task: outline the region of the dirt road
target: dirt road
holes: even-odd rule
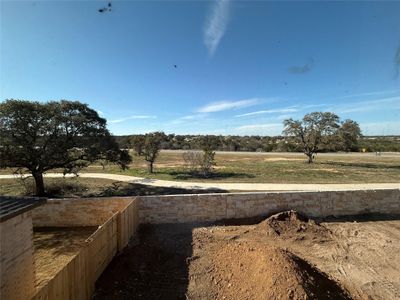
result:
[[[174,181],[143,178],[125,175],[101,173],[80,173],[79,176],[83,178],[100,178],[145,185],[162,187],[200,190],[205,189],[235,191],[329,191],[352,190],[390,189],[400,189],[400,183],[378,183],[356,184],[293,184],[261,183],[223,183],[215,182],[211,183],[199,182],[192,182]],[[44,177],[56,178],[60,178],[64,176],[62,173],[47,173]],[[0,175],[0,179],[8,179],[17,178],[15,175]],[[73,174],[67,174],[66,177],[73,177]]]

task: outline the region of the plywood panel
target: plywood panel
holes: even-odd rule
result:
[[[118,212],[114,214],[103,224],[86,240],[86,244],[81,250],[61,271],[36,293],[32,300],[49,300],[53,299],[68,300],[72,299],[81,300],[90,299],[95,287],[95,282],[119,250],[125,247],[136,230],[139,223],[138,208],[136,200],[131,200]]]

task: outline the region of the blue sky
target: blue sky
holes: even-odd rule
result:
[[[111,11],[101,13],[97,11],[108,4],[104,1],[1,1],[1,100],[11,98],[43,101],[64,99],[79,100],[88,104],[108,120],[108,126],[113,134],[130,134],[162,130],[168,133],[191,134],[277,135],[281,133],[283,119],[290,117],[299,118],[311,111],[333,111],[343,119],[350,118],[359,122],[365,135],[400,134],[400,2],[320,2],[220,1],[114,1]]]

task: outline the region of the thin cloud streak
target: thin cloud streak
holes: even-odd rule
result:
[[[280,127],[283,125],[280,123],[268,123],[266,124],[256,124],[246,125],[240,126],[235,129],[239,130],[258,129],[275,128]]]
[[[193,115],[189,115],[181,117],[170,122],[170,124],[171,124],[175,125],[184,123],[197,120],[206,118],[209,115],[207,114],[197,114]]]
[[[364,93],[347,95],[334,98],[335,99],[340,99],[353,98],[369,96],[374,96],[390,94],[399,93],[400,91],[400,90],[389,90],[385,91],[369,92]]]
[[[400,122],[398,122],[394,121],[394,122],[360,122],[360,127],[362,131],[363,134],[368,135],[399,135],[400,133]]]
[[[279,120],[283,120],[288,119],[294,117],[292,115],[288,114],[282,114],[284,115],[280,115],[276,118]]]
[[[333,111],[337,113],[346,113],[363,112],[367,112],[381,110],[390,109],[391,111],[400,109],[400,95],[395,97],[390,97],[379,99],[369,101],[357,102],[352,103],[348,104],[336,105],[327,110]]]
[[[264,124],[252,124],[240,126],[233,129],[237,132],[248,135],[264,135],[262,136],[269,135],[278,135],[282,132],[283,127],[282,123],[268,123]]]
[[[208,113],[224,111],[229,110],[242,108],[256,105],[260,103],[262,99],[256,98],[250,98],[252,99],[247,99],[235,101],[223,101],[210,103],[198,109],[197,112],[202,113]]]
[[[155,119],[156,117],[157,116],[143,115],[135,115],[131,116],[119,119],[111,120],[107,122],[112,123],[119,123],[124,122],[129,120],[140,119]]]
[[[217,0],[214,5],[212,9],[210,14],[206,17],[206,22],[203,33],[203,39],[204,43],[207,48],[210,55],[214,54],[220,42],[226,31],[229,20],[230,0]]]
[[[258,115],[262,114],[281,113],[286,113],[297,112],[300,110],[297,108],[293,107],[289,107],[287,108],[276,109],[262,110],[253,112],[237,115],[234,117],[241,117]]]

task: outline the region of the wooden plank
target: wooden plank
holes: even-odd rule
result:
[[[131,201],[117,213],[113,215],[103,224],[86,240],[86,244],[75,257],[40,290],[36,294],[32,299],[35,300],[50,300],[54,299],[67,300],[85,300],[90,299],[95,287],[95,282],[113,258],[117,252],[122,250],[128,243],[130,239],[135,232],[138,225],[138,210],[136,199]]]

